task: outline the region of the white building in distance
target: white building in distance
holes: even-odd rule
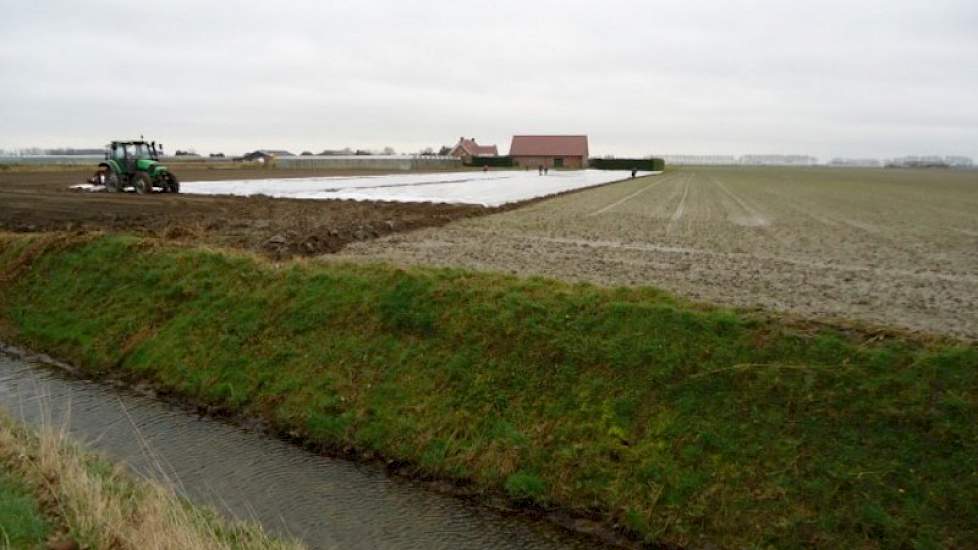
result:
[[[663,158],[667,165],[705,165],[726,166],[739,164],[739,160],[734,155],[701,155],[679,154],[671,155],[652,155],[657,158]]]
[[[814,166],[818,164],[818,159],[814,157],[805,155],[784,155],[768,154],[766,155],[743,155],[740,159],[742,165],[755,166]]]
[[[970,168],[974,167],[974,162],[970,157],[962,156],[945,156],[945,163],[954,168]]]
[[[879,159],[865,158],[833,158],[828,164],[829,166],[838,167],[880,167],[884,164]]]

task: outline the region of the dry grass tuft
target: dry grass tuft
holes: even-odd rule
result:
[[[21,477],[34,492],[43,509],[73,538],[86,548],[183,550],[208,549],[287,549],[302,548],[301,544],[273,540],[255,524],[225,522],[209,509],[193,506],[159,483],[132,479],[123,470],[87,453],[66,438],[65,430],[46,427],[35,433],[0,414],[0,463],[15,475]]]

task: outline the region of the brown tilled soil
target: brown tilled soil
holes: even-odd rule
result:
[[[0,229],[16,231],[83,230],[103,230],[124,231],[170,239],[189,240],[262,252],[277,258],[335,252],[350,242],[362,241],[407,230],[441,225],[454,220],[483,214],[491,210],[479,206],[342,201],[315,201],[248,197],[225,197],[158,194],[143,196],[127,193],[91,193],[68,190],[69,185],[84,183],[92,171],[87,169],[51,171],[0,169]],[[173,171],[184,181],[302,177],[345,174],[338,172],[278,171],[266,169],[232,169],[222,170],[185,168]],[[371,172],[355,172],[366,176]]]
[[[672,170],[663,176],[631,180],[536,203],[496,215],[449,224],[443,227],[351,245],[329,259],[344,261],[369,259],[402,264],[462,267],[612,285],[655,286],[698,301],[789,313],[803,319],[817,319],[835,324],[850,321],[978,340],[978,171],[706,168]]]

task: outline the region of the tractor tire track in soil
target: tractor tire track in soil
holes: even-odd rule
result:
[[[689,194],[691,175],[687,174],[681,185],[682,189],[680,197],[675,209],[670,217],[665,229],[666,236],[672,234],[674,227],[682,221],[686,211],[687,198]],[[686,226],[688,229],[688,222]]]
[[[718,179],[714,177],[710,177],[710,181],[719,187],[722,192],[739,206],[744,215],[740,216],[731,216],[730,218],[735,224],[751,227],[761,227],[769,225],[771,223],[756,209],[748,204],[732,192]]]
[[[643,188],[635,192],[630,194],[623,198],[587,215],[591,217],[606,213],[636,198],[655,186],[668,180],[653,180]]]

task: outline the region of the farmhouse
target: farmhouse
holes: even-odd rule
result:
[[[532,168],[540,166],[552,168],[587,168],[588,152],[588,139],[586,135],[518,135],[513,137],[510,150],[510,155],[516,165]]]
[[[467,139],[460,136],[459,142],[452,148],[450,155],[461,159],[466,163],[470,162],[473,156],[498,156],[498,150],[496,145],[482,146],[477,144],[475,138]]]

